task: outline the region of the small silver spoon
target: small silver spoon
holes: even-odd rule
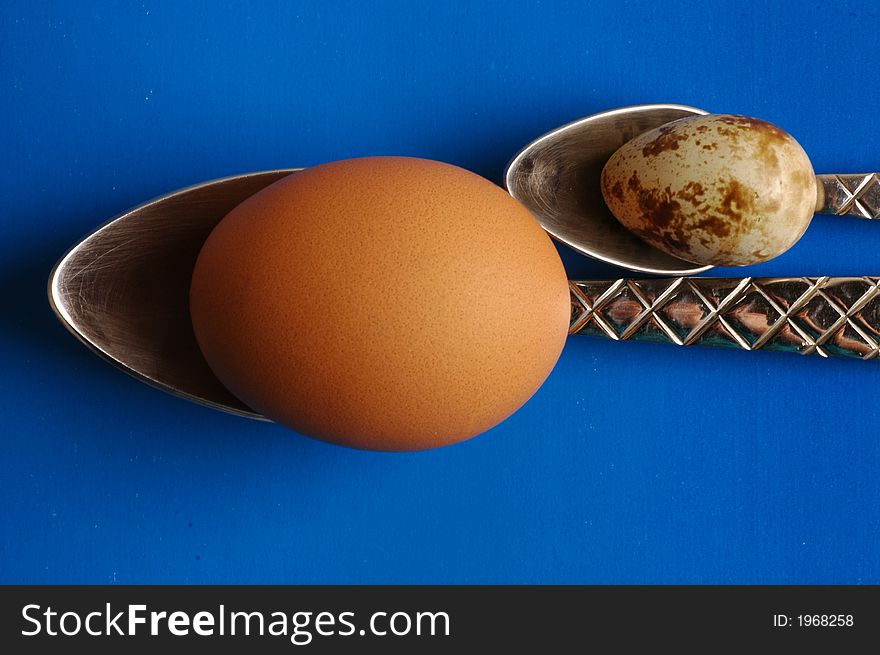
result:
[[[215,225],[235,206],[264,187],[300,169],[284,169],[230,177],[175,191],[124,213],[95,230],[66,253],[51,272],[48,289],[51,307],[70,332],[102,357],[134,377],[170,393],[213,408],[251,418],[264,418],[232,395],[213,374],[199,350],[190,321],[188,295],[192,270],[202,244]],[[687,345],[709,345],[876,359],[880,353],[880,278],[701,278],[675,277],[670,279],[570,281],[572,313],[569,333]]]
[[[663,275],[688,275],[710,270],[711,265],[692,263],[657,249],[635,236],[618,221],[607,207],[601,191],[602,169],[614,153],[637,136],[677,119],[709,113],[704,110],[681,105],[655,104],[628,107],[599,113],[573,122],[543,135],[522,149],[510,162],[505,173],[505,184],[511,195],[527,206],[551,235],[582,254],[635,271]],[[816,175],[818,190],[815,213],[845,215],[869,219],[880,219],[880,173]]]

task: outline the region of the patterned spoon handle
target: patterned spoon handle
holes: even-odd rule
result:
[[[625,279],[598,281],[570,281],[572,313],[569,333],[609,337],[616,340],[641,340],[686,345],[703,345],[796,352],[823,356],[836,355],[875,360],[880,354],[880,277],[726,278],[678,277],[669,279]]]
[[[821,206],[817,208],[817,213],[856,216],[868,219],[880,219],[880,174],[875,173],[845,175],[831,174],[816,175],[822,191],[820,202]]]

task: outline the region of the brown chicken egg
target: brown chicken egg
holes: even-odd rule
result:
[[[244,201],[220,222],[204,244],[194,269],[190,294],[191,317],[198,343],[214,373],[232,392],[257,411],[304,434],[355,448],[402,451],[438,447],[470,438],[501,422],[529,399],[552,371],[566,339],[570,316],[570,301],[566,275],[555,247],[528,210],[496,185],[464,169],[435,161],[399,157],[374,157],[328,163],[292,174]]]
[[[790,134],[765,120],[736,115],[702,115],[676,120],[632,139],[615,152],[604,167],[601,180],[603,197],[612,213],[628,229],[653,246],[689,262],[718,265],[746,265],[766,261],[788,250],[805,232],[816,210],[818,189],[813,169],[806,152]]]

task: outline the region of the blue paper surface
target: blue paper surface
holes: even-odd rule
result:
[[[200,181],[247,171],[303,166],[360,155],[393,154],[433,158],[464,166],[500,183],[505,164],[520,147],[548,129],[597,111],[639,103],[671,102],[765,118],[787,129],[803,144],[819,172],[864,172],[880,168],[877,5],[840,2],[470,2],[6,2],[0,26],[0,269],[4,306],[0,318],[0,583],[880,583],[880,435],[878,431],[878,363],[571,338],[549,380],[526,406],[496,429],[461,445],[408,455],[360,452],[324,444],[275,426],[235,418],[176,399],[129,378],[90,353],[59,325],[46,302],[45,283],[54,261],[77,239],[110,217],[153,196]],[[797,247],[772,262],[747,269],[751,275],[879,275],[880,224],[819,216]],[[570,277],[617,277],[624,273],[564,252]],[[741,269],[716,269],[716,275],[745,275]]]

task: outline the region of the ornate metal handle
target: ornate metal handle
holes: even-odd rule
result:
[[[633,339],[676,344],[736,347],[748,350],[777,350],[824,356],[839,355],[873,360],[880,355],[880,277],[725,278],[679,277],[670,279],[620,279],[612,281],[570,281],[572,310],[570,334],[604,336],[617,340]]]
[[[817,213],[857,216],[868,219],[880,219],[880,174],[875,173],[845,175],[825,174],[816,176],[824,193],[820,198],[819,205],[816,209]]]

